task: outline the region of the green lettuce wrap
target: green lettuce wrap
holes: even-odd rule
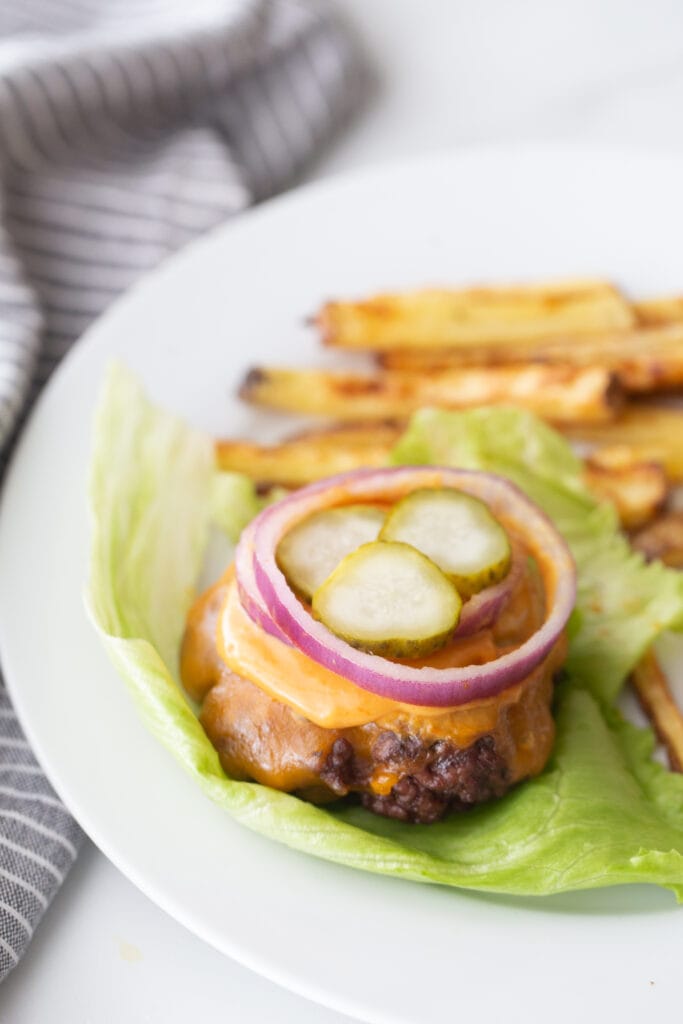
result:
[[[321,808],[259,784],[233,781],[223,770],[178,679],[178,652],[187,610],[194,597],[211,519],[234,536],[260,506],[245,478],[216,475],[211,439],[148,403],[137,380],[118,365],[110,370],[97,416],[90,481],[92,532],[91,568],[86,597],[90,616],[149,728],[183,764],[209,796],[244,825],[299,850],[367,871],[506,894],[540,895],[631,882],[665,885],[683,900],[683,776],[670,773],[652,759],[653,735],[624,721],[613,703],[634,662],[663,630],[683,627],[683,575],[656,565],[645,566],[619,535],[613,508],[596,504],[581,482],[580,464],[563,439],[533,417],[512,409],[483,409],[462,413],[424,411],[416,416],[393,454],[394,463],[441,463],[484,469],[509,477],[546,511],[570,543],[579,569],[579,592],[572,623],[567,675],[556,694],[557,742],[544,774],[519,786],[501,800],[430,826],[409,825],[385,819],[350,804]]]

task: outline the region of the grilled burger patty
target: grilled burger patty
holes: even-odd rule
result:
[[[310,721],[245,678],[231,671],[219,656],[216,643],[217,623],[225,598],[225,587],[219,584],[201,598],[187,622],[180,667],[187,690],[202,703],[200,719],[227,773],[235,779],[256,781],[321,804],[354,793],[373,812],[405,821],[430,824],[448,814],[503,795],[516,782],[539,773],[546,763],[554,738],[554,725],[550,711],[553,674],[561,664],[565,654],[563,640],[527,678],[494,698],[453,709],[429,709],[429,714],[397,703],[396,712],[365,724],[339,729],[322,727]],[[503,647],[521,614],[514,604],[486,639]],[[517,604],[529,603],[528,588]],[[520,617],[529,619],[528,607],[523,609]]]

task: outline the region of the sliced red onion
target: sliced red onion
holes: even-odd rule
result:
[[[509,570],[501,581],[480,591],[471,597],[464,603],[454,637],[459,638],[471,635],[492,625],[499,616],[521,579],[524,567],[524,558],[519,550],[513,548],[513,555]]]
[[[253,555],[254,551],[254,536],[257,519],[253,519],[242,532],[235,552],[235,571],[240,603],[252,621],[270,635],[292,647],[292,643],[287,635],[273,620],[266,608],[255,580]]]
[[[442,467],[424,466],[355,471],[322,481],[297,492],[263,511],[254,522],[248,549],[252,555],[253,582],[263,601],[257,605],[300,651],[313,660],[368,691],[408,704],[442,707],[454,706],[494,695],[524,678],[549,654],[565,626],[575,600],[576,580],[575,566],[568,547],[549,519],[513,484],[492,474]],[[546,618],[538,630],[516,649],[487,664],[448,669],[418,668],[392,663],[383,658],[354,649],[313,618],[299,602],[276,563],[275,553],[279,540],[292,527],[315,510],[361,501],[394,501],[420,487],[452,487],[484,500],[495,517],[523,538],[530,554],[536,559],[543,578],[546,595]]]

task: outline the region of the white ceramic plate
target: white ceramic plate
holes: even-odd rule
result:
[[[0,641],[10,691],[30,739],[55,786],[94,841],[152,899],[208,942],[277,982],[332,1007],[374,1022],[419,1022],[475,1015],[480,1022],[552,1019],[563,1024],[582,1014],[592,1020],[678,1019],[683,915],[669,894],[642,886],[531,901],[495,898],[367,875],[296,853],[240,828],[207,799],[144,728],[84,617],[81,594],[86,571],[87,529],[84,494],[92,411],[105,366],[112,357],[122,358],[141,376],[155,399],[214,433],[247,435],[272,430],[275,421],[240,407],[231,396],[249,361],[304,362],[319,356],[305,318],[326,298],[425,284],[597,274],[610,276],[639,294],[683,288],[680,240],[683,235],[682,162],[644,157],[527,150],[519,153],[489,151],[408,164],[314,186],[262,207],[185,251],[117,304],[82,340],[55,376],[30,420],[7,481],[0,521]]]

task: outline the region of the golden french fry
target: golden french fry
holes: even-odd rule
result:
[[[460,290],[423,290],[398,294],[384,294],[359,302],[328,302],[321,310],[316,319],[324,343],[345,348],[383,351],[396,348],[449,347],[495,342],[502,343],[556,336],[581,335],[602,331],[626,329],[634,325],[635,318],[630,306],[613,285],[603,281],[577,280],[550,284],[468,288]]]
[[[642,707],[651,722],[658,737],[666,749],[671,769],[679,772],[683,771],[683,715],[671,693],[665,676],[654,653],[650,650],[639,662],[632,673],[631,680]]]
[[[422,375],[387,373],[373,375],[265,367],[250,370],[240,390],[240,396],[250,402],[287,412],[318,415],[342,420],[404,418],[421,407],[439,407],[447,409],[463,409],[486,404],[508,404],[525,408],[557,424],[597,424],[613,419],[621,399],[620,390],[612,374],[599,367],[576,368],[560,365],[527,365],[484,368],[467,368]]]
[[[223,470],[240,472],[251,477],[262,487],[278,486],[295,487],[341,472],[366,466],[377,467],[387,464],[392,449],[406,426],[399,422],[347,422],[303,431],[277,444],[264,446],[239,440],[218,440],[215,445],[217,464]],[[663,469],[655,464],[634,462],[623,457],[617,462],[601,464],[597,459],[586,460],[584,474],[585,483],[598,499],[613,501],[624,528],[631,529],[641,526],[653,518],[666,498],[667,482]]]
[[[600,449],[600,460],[625,457],[635,461],[651,461],[661,464],[671,482],[683,482],[683,409],[641,404],[633,404],[626,407],[615,420],[601,425],[579,424],[560,427],[570,439],[594,445]]]
[[[405,420],[387,419],[383,420],[358,420],[340,421],[309,426],[288,436],[287,441],[293,441],[317,439],[323,443],[332,446],[346,445],[350,442],[370,446],[386,444],[391,447],[398,440],[407,425]]]
[[[670,389],[683,385],[683,316],[680,323],[638,328],[634,330],[544,339],[513,341],[507,344],[483,344],[453,348],[394,349],[377,355],[380,365],[387,370],[418,373],[440,371],[458,366],[485,365],[501,365],[524,362],[563,363],[576,366],[601,366],[613,371],[627,391],[635,393]]]
[[[387,463],[391,449],[400,435],[401,427],[397,425],[378,423],[369,425],[346,424],[329,431],[312,431],[270,446],[264,446],[237,440],[220,440],[216,442],[216,460],[220,469],[244,473],[262,484],[294,487],[306,484],[318,479],[361,467],[379,467]]]
[[[604,470],[613,471],[615,474],[633,470],[639,470],[643,467],[654,467],[657,473],[662,475],[666,479],[665,471],[659,463],[637,459],[631,450],[622,446],[613,446],[602,448],[596,448],[585,459],[586,463]]]
[[[674,568],[683,569],[683,510],[662,516],[649,526],[635,534],[631,539],[632,546],[643,554],[648,561],[659,559],[667,565]]]
[[[622,526],[627,529],[636,529],[651,521],[663,507],[668,493],[668,482],[663,468],[659,464],[648,462],[637,462],[629,461],[625,464],[611,466],[603,463],[598,459],[587,458],[585,462],[584,481],[594,495],[600,499],[611,501],[615,506]]]
[[[683,323],[683,296],[676,295],[636,301],[631,304],[638,323],[645,325],[658,325]]]

